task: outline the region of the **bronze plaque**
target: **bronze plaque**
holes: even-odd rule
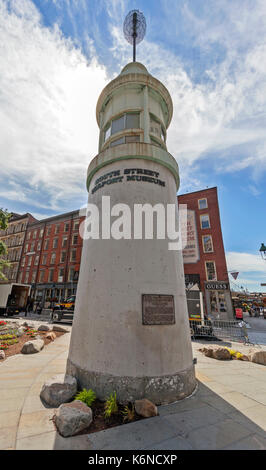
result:
[[[175,318],[174,295],[164,295],[146,294],[142,294],[142,323],[145,325],[160,325],[175,324]]]

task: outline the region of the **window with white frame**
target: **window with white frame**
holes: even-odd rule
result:
[[[71,261],[76,261],[76,249],[72,249],[74,250],[71,250]]]
[[[77,245],[78,243],[78,234],[74,234],[72,238],[72,245]]]
[[[203,249],[204,253],[209,253],[214,251],[213,248],[212,236],[210,235],[205,235],[202,237]]]
[[[206,275],[207,281],[212,281],[217,280],[216,267],[215,262],[213,261],[206,261],[205,263]]]
[[[201,229],[206,229],[210,228],[210,223],[209,214],[205,214],[200,216]]]
[[[49,272],[49,276],[48,280],[49,282],[53,282],[54,274],[54,269],[50,269]]]
[[[202,198],[204,199],[199,199],[198,202],[198,207],[201,211],[201,209],[206,209],[208,206],[207,202],[207,198]]]

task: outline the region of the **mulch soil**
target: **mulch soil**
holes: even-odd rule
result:
[[[4,360],[8,357],[21,353],[21,350],[24,344],[29,341],[36,339],[37,338],[31,337],[32,336],[25,334],[28,332],[24,331],[26,332],[22,335],[23,336],[17,337],[18,342],[9,346],[8,349],[4,349],[5,355],[5,359],[0,359],[0,363],[4,362]],[[38,331],[37,335],[41,337],[42,338],[44,342],[44,346],[54,341],[45,337],[48,332],[46,331]],[[66,333],[62,332],[53,331],[54,334],[55,332],[56,337],[59,337]],[[1,339],[1,334],[0,336],[0,341]]]
[[[88,434],[97,432],[124,424],[128,423],[129,421],[125,420],[122,412],[124,409],[124,405],[118,405],[118,413],[114,414],[109,418],[105,418],[104,413],[104,402],[97,399],[91,406],[92,411],[93,415],[93,420],[89,427],[83,430],[74,436]],[[135,413],[135,417],[130,422],[134,422],[145,418],[141,417]],[[55,421],[55,417],[54,415],[53,420],[55,428],[56,429]]]

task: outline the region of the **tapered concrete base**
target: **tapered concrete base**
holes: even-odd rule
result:
[[[110,374],[106,374],[98,372],[88,371],[77,366],[68,359],[67,366],[67,374],[74,376],[77,380],[80,388],[92,388],[100,400],[105,400],[110,393],[116,392],[117,398],[120,403],[134,402],[137,399],[147,398],[157,405],[164,404],[168,404],[186,397],[192,394],[196,387],[195,371],[193,366],[189,369],[182,371],[172,375],[168,375],[157,377],[143,377],[115,376]]]

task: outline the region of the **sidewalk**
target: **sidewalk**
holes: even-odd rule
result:
[[[69,438],[62,438],[56,431],[51,420],[55,409],[46,407],[41,401],[39,395],[44,381],[54,375],[64,373],[71,334],[67,333],[44,348],[40,353],[32,355],[17,355],[9,358],[0,365],[0,449],[28,450],[39,449],[109,450],[136,449],[188,450],[193,449],[266,449],[266,379],[265,366],[239,361],[219,361],[203,356],[198,350],[203,343],[193,342],[193,354],[198,360],[196,367],[198,387],[193,396],[174,404],[158,407],[159,416],[143,420],[91,434]],[[232,347],[238,348],[239,344],[232,343]],[[246,352],[250,349],[245,345]]]

